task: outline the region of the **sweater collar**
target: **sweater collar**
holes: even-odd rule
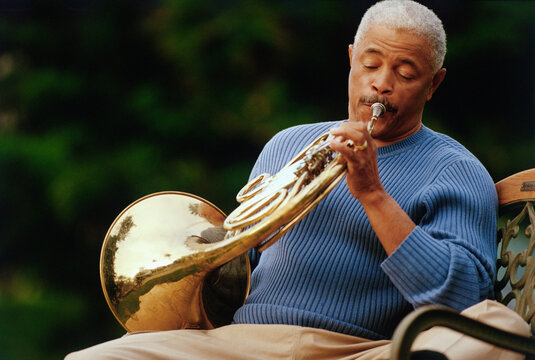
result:
[[[398,142],[377,148],[377,155],[382,156],[396,152],[401,150],[405,150],[410,147],[421,142],[423,138],[424,138],[429,134],[430,130],[422,124],[421,129],[409,137],[402,140]]]
[[[397,152],[398,151],[402,151],[412,146],[421,142],[424,138],[428,136],[431,130],[422,124],[421,129],[417,132],[409,137],[395,143],[380,147],[377,147],[377,155],[382,156]],[[340,126],[343,122],[350,121],[348,119],[342,120],[337,122],[337,126]]]

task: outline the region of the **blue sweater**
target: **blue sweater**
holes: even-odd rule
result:
[[[496,218],[497,198],[493,181],[480,162],[459,143],[424,126],[419,132],[400,142],[377,149],[380,177],[385,188],[418,226],[391,255],[387,256],[372,228],[359,201],[350,195],[343,179],[324,200],[280,240],[260,254],[254,250],[250,253],[254,269],[251,280],[251,290],[245,304],[235,314],[234,323],[289,324],[319,328],[371,339],[389,339],[399,321],[415,307],[426,304],[441,304],[461,310],[484,299],[493,297],[496,251]],[[313,140],[341,122],[324,122],[293,127],[280,132],[266,144],[253,169],[251,178],[265,172],[274,174]]]

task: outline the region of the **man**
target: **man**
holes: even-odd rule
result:
[[[342,154],[348,165],[346,184],[341,183],[308,215],[280,240],[261,254],[253,251],[251,257],[254,268],[250,295],[245,304],[235,313],[234,324],[213,330],[186,330],[132,335],[73,354],[71,358],[138,358],[177,359],[200,358],[243,359],[378,359],[388,357],[389,339],[400,320],[414,308],[426,304],[440,304],[463,310],[492,297],[495,266],[496,195],[492,179],[476,158],[457,142],[422,125],[423,108],[444,79],[446,71],[442,66],[445,53],[445,34],[440,20],[428,9],[413,1],[394,0],[379,2],[366,12],[356,33],[354,44],[349,46],[349,121],[320,123],[294,127],[277,134],[265,147],[252,172],[252,177],[265,172],[274,174],[311,141],[328,130],[335,136],[330,146]],[[431,331],[417,348],[432,348],[443,351],[456,359],[470,353],[458,347],[465,342],[476,347],[474,340],[435,334]],[[495,303],[485,302],[467,310],[468,315],[482,317],[486,313],[499,314],[509,322],[506,326],[528,335],[528,328],[517,315]],[[371,135],[366,128],[374,101],[383,103],[388,111],[378,121]],[[514,359],[514,354],[495,350],[494,355]],[[492,359],[487,353],[491,347],[485,345],[479,355]],[[432,345],[437,336],[447,347]]]

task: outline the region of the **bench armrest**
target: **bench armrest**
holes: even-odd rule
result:
[[[392,339],[391,360],[409,360],[411,355],[410,349],[415,339],[419,333],[428,329],[434,326],[439,326],[446,327],[500,347],[528,355],[535,355],[535,339],[515,334],[502,330],[498,329],[462,315],[456,311],[445,307],[431,305],[419,308],[409,314],[400,322],[395,331]]]

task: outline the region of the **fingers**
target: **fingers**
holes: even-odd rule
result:
[[[339,127],[331,128],[330,131],[333,135],[337,136],[341,136],[350,134],[354,134],[358,132],[363,132],[367,131],[367,127],[366,123],[362,122],[352,121],[347,121],[342,123]]]
[[[347,158],[350,159],[355,155],[355,152],[367,150],[369,143],[370,145],[371,138],[368,134],[366,124],[361,122],[347,122],[336,128],[332,128],[330,131],[333,136],[330,144],[332,149],[339,152]]]
[[[376,144],[368,132],[366,123],[360,122],[345,122],[340,127],[331,129],[330,132],[333,136],[330,143],[332,149],[339,152],[342,156],[343,161],[347,164],[346,182],[349,192],[357,199],[365,194],[382,187],[377,166]],[[352,141],[354,146],[347,146],[348,141]]]

